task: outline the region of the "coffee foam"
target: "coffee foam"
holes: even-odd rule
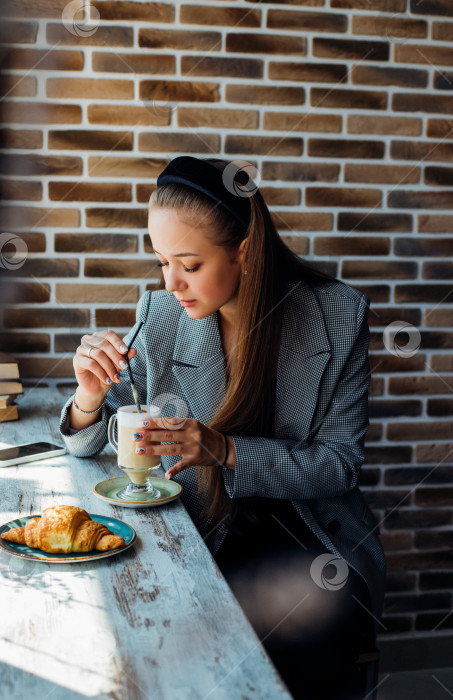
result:
[[[128,406],[124,406],[118,409],[117,414],[119,426],[120,425],[131,427],[141,427],[140,422],[147,418],[159,418],[161,414],[160,408],[156,406],[142,407],[142,414],[138,414],[137,406],[133,405]]]

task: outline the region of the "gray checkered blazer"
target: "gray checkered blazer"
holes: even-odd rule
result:
[[[385,557],[379,540],[377,523],[356,484],[364,457],[364,437],[368,427],[368,391],[370,376],[368,353],[369,332],[367,321],[369,300],[363,294],[336,281],[311,285],[300,281],[289,283],[282,304],[283,322],[276,392],[274,437],[233,436],[236,453],[236,470],[223,468],[224,483],[230,498],[257,497],[289,499],[302,519],[332,554],[342,558],[364,578],[369,588],[374,613],[378,618],[382,610],[385,576]],[[131,364],[141,403],[161,405],[163,416],[186,415],[206,424],[213,416],[224,391],[225,364],[216,312],[203,319],[191,319],[171,293],[161,290],[142,296],[137,307],[137,323],[144,320],[144,325],[134,344],[138,352]],[[134,403],[126,371],[121,373],[123,381],[110,389],[99,421],[78,432],[69,429],[68,412],[72,397],[62,409],[61,431],[69,452],[80,457],[96,455],[106,446],[108,418],[119,406]],[[183,485],[182,501],[213,555],[217,552],[228,530],[227,520],[215,528],[199,519],[200,505],[195,470],[192,466],[175,476],[175,480]],[[162,456],[162,465],[166,471],[182,456]],[[127,344],[134,329],[124,338]]]

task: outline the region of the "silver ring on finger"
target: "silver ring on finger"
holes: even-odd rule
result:
[[[88,352],[88,358],[91,359],[92,359],[91,357],[91,353],[94,348],[92,347],[94,346],[90,346]]]

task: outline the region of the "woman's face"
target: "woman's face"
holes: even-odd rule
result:
[[[220,309],[225,316],[234,316],[235,301],[241,276],[240,255],[236,255],[236,261],[230,258],[231,254],[224,248],[213,244],[207,237],[204,229],[186,223],[181,219],[177,210],[150,207],[148,223],[150,236],[154,252],[162,266],[166,290],[170,292],[180,301],[196,301],[191,305],[185,306],[187,315],[195,319],[202,319]]]

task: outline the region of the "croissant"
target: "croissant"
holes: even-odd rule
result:
[[[44,509],[41,518],[32,518],[22,527],[13,528],[1,534],[2,539],[21,544],[50,553],[90,552],[94,549],[101,551],[116,549],[125,546],[124,538],[114,534],[102,524],[92,520],[86,511],[78,507],[61,505]]]

